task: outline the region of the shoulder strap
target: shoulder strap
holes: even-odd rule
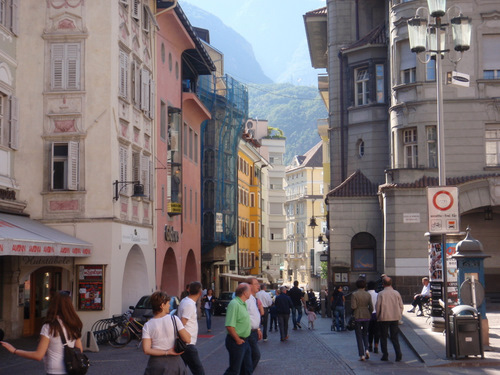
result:
[[[174,328],[174,332],[175,336],[177,336],[177,332],[178,332],[176,323],[175,318],[174,316],[171,316],[172,321]]]
[[[67,345],[67,344],[62,327],[60,323],[56,317],[57,327],[58,331],[62,342],[63,346]]]

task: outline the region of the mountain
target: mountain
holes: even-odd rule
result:
[[[260,84],[272,83],[271,79],[265,75],[260,65],[256,60],[253,49],[249,42],[239,34],[231,28],[227,26],[216,16],[186,2],[182,2],[181,6],[193,26],[208,29],[210,33],[210,45],[221,51],[224,55],[224,62],[225,72],[243,83],[250,82]]]
[[[269,126],[278,128],[282,130],[286,138],[286,144],[285,163],[288,164],[292,159],[294,155],[302,155],[320,141],[320,138],[317,131],[317,119],[327,118],[328,114],[322,100],[319,95],[317,88],[310,86],[295,86],[291,84],[268,84],[266,85],[248,85],[249,95],[249,117],[269,120]]]

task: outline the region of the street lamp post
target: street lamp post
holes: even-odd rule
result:
[[[437,115],[437,136],[438,158],[439,186],[446,186],[446,175],[444,137],[443,89],[442,60],[445,52],[450,52],[445,47],[445,30],[450,25],[442,22],[442,18],[451,8],[446,11],[446,0],[427,0],[429,17],[425,18],[419,17],[419,11],[426,8],[418,8],[415,17],[408,21],[408,31],[411,51],[416,53],[420,61],[426,64],[432,59],[436,61]],[[471,19],[463,16],[458,6],[454,6],[459,9],[459,15],[451,19],[451,23],[453,35],[454,47],[455,51],[460,52],[460,58],[452,62],[456,62],[460,61],[462,53],[470,48],[471,30]],[[443,287],[446,342],[446,357],[450,358],[449,322],[448,307],[446,249],[446,234],[442,234]],[[427,53],[423,62],[418,55],[423,52]],[[429,22],[431,17],[434,18],[434,23]]]

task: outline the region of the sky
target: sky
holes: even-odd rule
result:
[[[311,67],[303,18],[304,13],[326,6],[326,0],[180,0],[180,4],[189,3],[215,15],[241,35],[252,45],[257,60],[268,77],[277,82],[285,82],[302,85],[317,85],[317,75],[323,72]]]

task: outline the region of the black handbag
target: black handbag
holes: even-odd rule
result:
[[[353,331],[355,328],[355,320],[354,316],[350,316],[350,317],[347,324],[346,329],[350,331]]]
[[[174,350],[176,353],[180,353],[184,352],[187,348],[187,344],[178,336],[178,331],[175,318],[174,316],[171,316],[173,325],[174,327],[175,340],[174,345]]]
[[[58,324],[58,330],[60,335],[64,350],[64,363],[67,374],[72,375],[82,375],[86,374],[90,365],[90,362],[88,358],[79,348],[73,347],[69,347],[67,343],[65,338],[64,333],[60,324]]]

